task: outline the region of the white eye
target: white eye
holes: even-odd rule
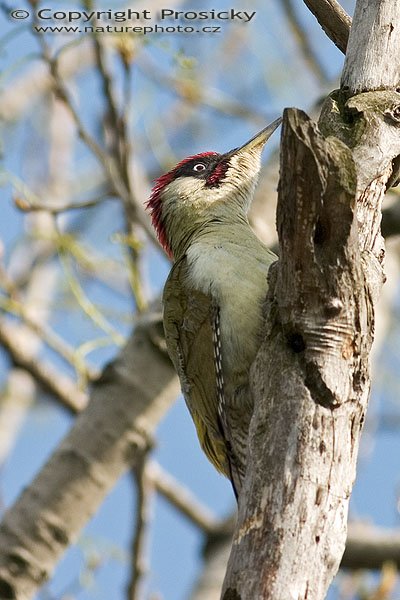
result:
[[[193,171],[198,172],[203,171],[207,168],[206,167],[203,163],[198,163],[193,167]]]

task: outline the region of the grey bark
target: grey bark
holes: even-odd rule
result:
[[[78,418],[71,430],[32,483],[5,515],[0,526],[0,599],[5,600],[24,600],[32,597],[37,590],[48,578],[61,555],[93,514],[121,475],[133,464],[151,444],[155,427],[178,395],[178,382],[168,358],[153,344],[152,335],[158,322],[148,322],[143,318],[126,346],[114,362],[106,368],[100,381],[94,386],[89,406]]]
[[[348,504],[354,479],[359,441],[370,388],[369,356],[373,337],[375,306],[383,280],[382,262],[384,253],[380,227],[382,199],[392,170],[392,162],[400,153],[400,95],[395,92],[400,54],[400,32],[391,22],[400,23],[400,2],[365,2],[358,2],[348,45],[348,55],[342,80],[345,90],[332,94],[325,105],[320,122],[320,129],[301,111],[289,109],[284,112],[281,152],[281,174],[277,213],[280,259],[270,271],[264,339],[252,372],[255,409],[250,432],[248,469],[222,595],[223,600],[249,600],[267,598],[271,600],[322,600],[339,566],[345,545]],[[391,90],[353,95],[360,90],[387,87]],[[363,54],[361,38],[367,31],[369,41]],[[388,44],[393,52],[385,56]],[[393,60],[397,68],[386,65]]]
[[[357,0],[351,32],[351,42],[348,47],[341,82],[341,87],[348,87],[353,94],[368,90],[395,89],[400,85],[400,65],[399,54],[400,22],[399,15],[400,11],[399,0]]]
[[[379,570],[387,563],[395,564],[400,569],[400,531],[374,527],[368,525],[355,523],[349,524],[349,528],[345,551],[339,567],[352,570],[371,569]],[[218,537],[212,536],[206,545],[203,555],[203,568],[188,598],[192,600],[219,600],[223,583],[226,566],[231,548],[233,532]]]
[[[351,19],[336,0],[304,0],[304,2],[309,9],[315,16],[326,34],[344,54],[347,47],[349,35],[349,31],[351,24]]]

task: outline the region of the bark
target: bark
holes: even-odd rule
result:
[[[48,578],[61,555],[76,538],[82,528],[120,477],[152,443],[152,436],[156,426],[178,394],[179,386],[171,365],[165,354],[155,347],[152,338],[158,321],[152,323],[143,318],[118,358],[105,369],[101,378],[93,389],[89,406],[78,418],[72,429],[32,483],[5,515],[0,527],[0,599],[5,600],[24,600],[32,597],[37,590]]]
[[[344,54],[346,52],[351,24],[351,19],[336,0],[304,0],[304,2],[309,9],[315,16],[326,34]]]
[[[388,563],[393,564],[400,569],[400,529],[386,529],[358,523],[349,524],[349,530],[344,554],[340,565],[341,569],[357,570],[364,569],[380,570]],[[232,532],[217,537],[211,535],[203,553],[203,568],[192,590],[188,596],[188,600],[219,600],[232,541]]]
[[[396,89],[400,84],[399,37],[400,37],[399,4],[397,0],[357,0],[351,34],[351,43],[348,48],[342,76],[341,87],[348,87],[353,94],[368,90],[391,89]]]
[[[281,152],[281,174],[277,213],[280,259],[270,271],[264,340],[252,371],[255,411],[251,424],[248,469],[222,595],[223,600],[268,599],[319,600],[324,598],[330,583],[339,566],[345,545],[348,504],[354,479],[359,441],[370,389],[369,358],[373,336],[375,306],[383,280],[383,245],[380,233],[381,205],[387,182],[392,172],[392,161],[400,154],[400,96],[394,90],[397,85],[398,59],[396,69],[384,65],[400,55],[400,21],[399,2],[358,2],[349,41],[348,54],[342,81],[343,89],[331,95],[323,109],[319,128],[301,111],[289,109],[284,112]],[[360,37],[366,32],[371,32],[365,53],[361,52]],[[391,89],[354,95],[358,90],[386,88]],[[382,45],[394,51],[385,57]],[[368,47],[373,49],[368,67]]]

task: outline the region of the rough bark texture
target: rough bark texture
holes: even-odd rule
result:
[[[351,19],[336,0],[304,0],[304,2],[309,9],[316,17],[321,26],[327,35],[344,54],[346,51],[349,35],[349,31],[351,24]]]
[[[352,42],[347,51],[346,60],[342,76],[341,87],[348,87],[353,93],[357,93],[368,90],[387,89],[394,89],[400,85],[400,62],[399,58],[400,20],[399,14],[400,10],[398,0],[357,0],[353,21],[351,37]]]
[[[107,367],[92,393],[90,405],[79,417],[68,435],[33,482],[22,494],[16,503],[5,515],[0,527],[0,600],[29,599],[49,577],[58,559],[96,510],[106,494],[112,489],[118,479],[152,443],[152,435],[158,423],[178,394],[179,385],[168,358],[152,344],[150,332],[154,331],[153,325],[145,322],[139,324],[127,345],[116,360]]]
[[[354,478],[359,439],[369,392],[369,353],[372,341],[374,305],[382,278],[381,263],[383,255],[380,235],[376,230],[385,184],[391,172],[391,155],[384,172],[356,197],[357,181],[351,151],[338,138],[324,138],[304,113],[291,109],[285,112],[282,139],[281,179],[278,208],[278,229],[282,257],[271,272],[267,314],[266,337],[253,370],[256,410],[252,423],[250,452],[252,468],[246,479],[244,500],[239,507],[239,523],[236,531],[222,598],[259,598],[322,599],[340,563],[345,544],[348,502]],[[373,122],[385,128],[383,112]],[[383,105],[390,104],[391,93],[384,93]],[[311,554],[313,559],[304,568],[304,556]],[[358,217],[363,216],[362,227],[358,226]],[[394,152],[400,152],[400,140]]]
[[[223,600],[271,599],[282,600],[322,600],[339,565],[345,547],[348,504],[354,479],[359,441],[370,388],[369,357],[374,332],[374,310],[383,280],[382,262],[384,254],[380,227],[382,199],[392,170],[392,162],[400,153],[400,95],[394,91],[377,91],[354,95],[358,90],[383,88],[388,80],[379,72],[374,82],[370,74],[379,67],[374,54],[381,48],[381,68],[393,78],[398,71],[383,65],[399,56],[398,50],[387,57],[382,52],[381,26],[389,29],[395,12],[400,23],[399,2],[380,2],[381,12],[365,11],[363,0],[358,5],[349,42],[349,58],[343,78],[347,88],[331,95],[323,109],[319,128],[301,111],[289,109],[284,112],[281,152],[281,172],[277,216],[281,259],[271,268],[264,340],[252,371],[255,411],[251,424],[248,469],[243,494],[239,503],[239,515],[222,595]],[[359,74],[354,53],[365,31],[372,31],[373,65],[369,67],[361,54]],[[371,22],[360,26],[368,13]],[[399,34],[392,29],[400,49]],[[392,79],[390,88],[394,89],[398,81]]]

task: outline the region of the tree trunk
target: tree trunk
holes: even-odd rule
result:
[[[351,31],[341,90],[332,94],[325,103],[318,127],[300,110],[287,109],[284,114],[281,150],[281,174],[277,213],[280,259],[270,270],[264,339],[252,371],[255,411],[251,424],[248,469],[222,595],[223,600],[322,600],[338,568],[345,547],[348,504],[354,479],[359,441],[370,389],[369,356],[373,338],[375,306],[383,280],[383,241],[380,234],[381,204],[394,160],[400,153],[400,95],[395,91],[400,79],[400,3],[396,0],[358,1]]]
[[[152,443],[152,436],[157,425],[178,395],[179,385],[170,361],[153,343],[152,334],[156,335],[161,324],[159,318],[153,321],[144,315],[127,344],[113,363],[106,367],[99,382],[94,386],[88,407],[77,419],[71,430],[31,484],[24,491],[16,502],[5,514],[0,527],[0,600],[26,600],[32,597],[40,586],[48,579],[63,552],[76,538],[81,529],[98,508],[101,502],[122,474],[134,465]],[[142,374],[150,372],[154,375],[144,379]]]

